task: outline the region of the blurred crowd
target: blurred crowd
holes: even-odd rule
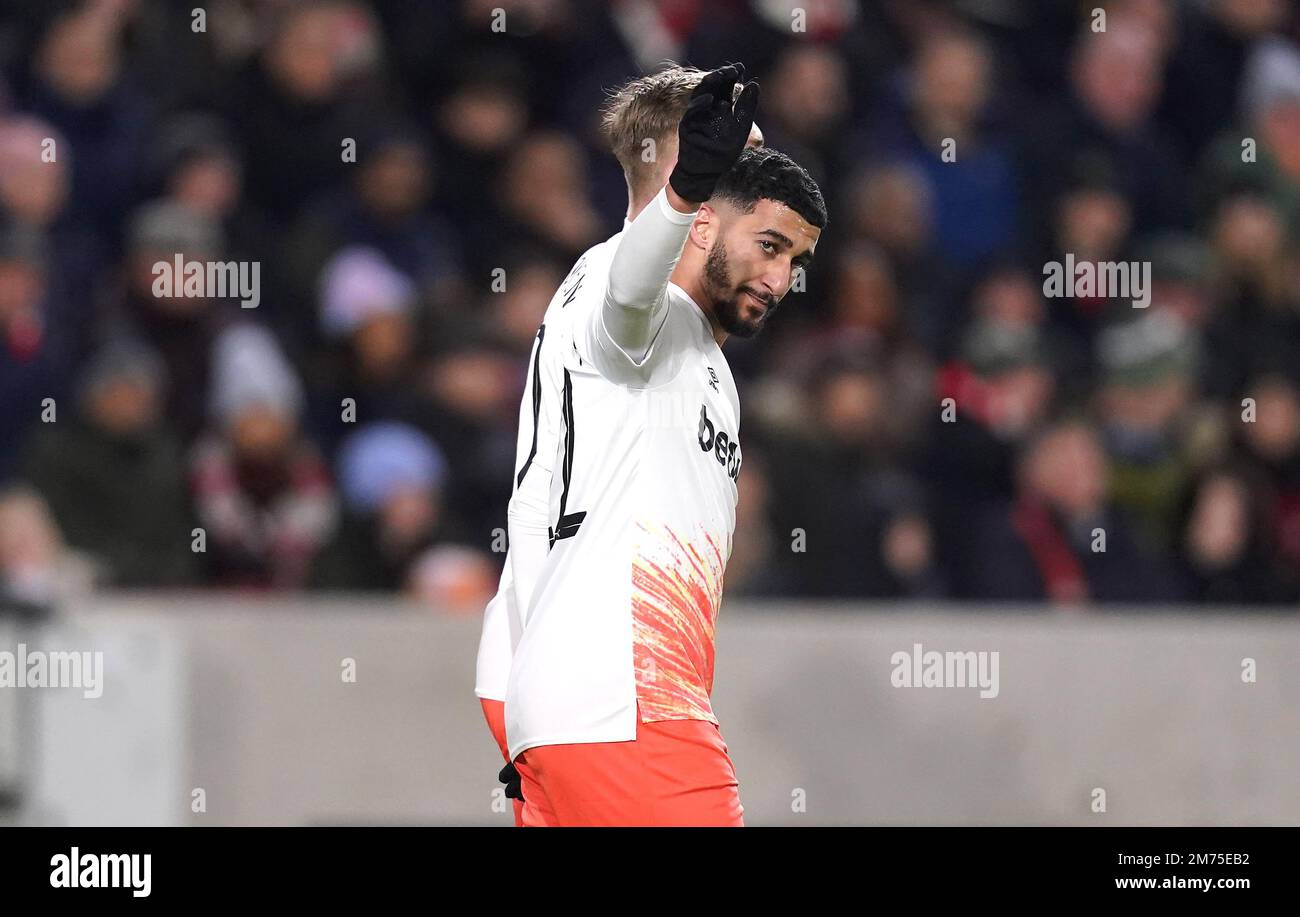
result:
[[[533,338],[549,299],[580,252],[619,229],[626,205],[623,176],[598,135],[598,109],[607,90],[670,59],[708,68],[738,58],[762,84],[761,130],[818,179],[832,215],[813,269],[762,337],[725,346],[743,404],[745,459],[728,596],[1287,605],[1300,596],[1300,19],[1285,0],[1074,2],[691,0],[213,0],[201,6],[156,0],[8,0],[0,27],[0,584],[11,599],[41,602],[75,587],[386,590],[466,613],[481,611],[501,570],[518,416]],[[1044,296],[1044,264],[1074,258],[1151,264],[1151,301]],[[230,297],[157,294],[153,266],[180,251],[189,260],[258,262],[261,291],[255,310]]]

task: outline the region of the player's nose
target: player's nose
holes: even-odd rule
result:
[[[765,273],[761,279],[759,285],[761,289],[775,300],[779,300],[790,288],[792,281],[792,273],[787,266],[784,270],[774,268]]]

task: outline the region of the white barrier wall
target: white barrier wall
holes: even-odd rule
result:
[[[748,824],[1072,824],[1157,825],[1300,824],[1300,617],[1240,612],[1053,613],[890,606],[727,603],[719,630],[714,703],[737,770]],[[26,689],[39,703],[20,822],[61,824],[510,824],[495,778],[501,763],[472,691],[478,620],[441,618],[424,610],[365,599],[262,602],[150,595],[102,597],[38,639],[49,645],[105,652],[104,696],[90,700],[74,689]],[[997,689],[893,686],[896,653],[912,654],[919,651],[997,652]],[[14,648],[16,632],[0,624],[0,651]],[[346,660],[355,660],[355,682],[344,681]]]

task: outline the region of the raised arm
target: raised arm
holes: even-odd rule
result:
[[[600,315],[605,331],[613,342],[634,365],[641,365],[664,320],[667,284],[680,256],[698,207],[682,213],[669,202],[667,185],[624,232],[613,258]]]
[[[748,140],[758,102],[758,84],[750,82],[732,104],[734,85],[744,77],[744,67],[736,63],[708,73],[696,88],[678,127],[679,155],[667,185],[624,232],[612,260],[602,306],[592,317],[593,357],[599,367],[603,358],[614,365],[622,360],[640,368],[646,360],[666,317],[666,287],[681,253],[699,205],[710,197],[718,180],[732,166]]]

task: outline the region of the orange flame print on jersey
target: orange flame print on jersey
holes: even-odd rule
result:
[[[709,699],[713,681],[715,624],[721,599],[725,561],[717,541],[707,532],[694,541],[684,541],[671,529],[640,524],[640,544],[633,564],[632,598],[635,668],[642,722],[681,719],[701,719],[716,723]]]

